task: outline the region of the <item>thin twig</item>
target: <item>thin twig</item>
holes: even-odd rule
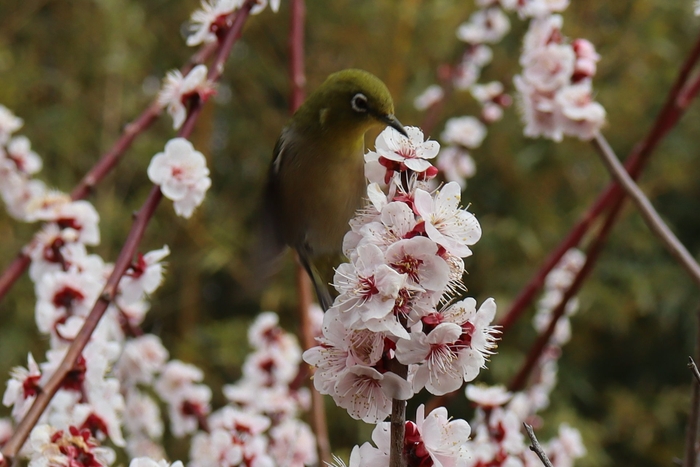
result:
[[[689,356],[689,361],[688,366],[691,370],[694,376],[698,383],[700,383],[700,374],[693,358]]]
[[[553,467],[551,462],[545,453],[534,433],[533,427],[527,423],[523,423],[523,424],[532,443],[533,444],[529,447],[531,451],[535,452],[545,466],[546,467]]]
[[[697,95],[700,90],[700,76],[696,77],[692,83],[687,83],[691,73],[700,58],[700,34],[683,65],[675,81],[668,93],[664,104],[647,135],[632,151],[625,162],[625,167],[633,179],[637,179],[653,151],[666,134],[672,129],[685,112],[689,104]],[[567,251],[578,244],[598,216],[608,207],[617,205],[623,197],[621,187],[613,181],[601,194],[577,223],[549,256],[544,263],[517,296],[506,315],[499,323],[504,334],[513,325],[529,305],[543,285],[547,275],[556,265]]]
[[[613,177],[621,185],[637,207],[648,226],[669,251],[673,257],[677,259],[690,275],[693,280],[700,286],[700,267],[693,257],[661,218],[647,197],[631,178],[617,158],[615,154],[602,134],[597,133],[593,140],[594,145],[598,150],[603,162]]]
[[[71,344],[62,361],[47,383],[41,389],[30,409],[20,422],[15,431],[2,450],[5,460],[14,459],[53,397],[62,385],[66,376],[74,367],[83,350],[89,341],[101,318],[114,298],[121,278],[130,265],[149,222],[162,198],[162,194],[159,186],[154,186],[143,205],[136,215],[132,227],[99,298],[88,315],[83,326]],[[244,24],[255,1],[249,0],[239,10],[231,27],[227,32],[209,75],[210,80],[216,81],[221,75],[223,64],[235,40],[239,35]],[[192,103],[186,120],[178,133],[181,137],[188,138],[194,128],[193,124],[201,111],[202,102],[196,98]]]
[[[390,452],[389,467],[406,467],[406,460],[404,454],[405,425],[406,419],[406,401],[396,399],[392,399],[392,410],[390,420],[391,433],[390,434]]]
[[[698,445],[697,441],[698,435],[698,425],[700,414],[700,374],[693,358],[689,356],[688,366],[694,376],[694,380],[691,384],[692,388],[691,407],[687,425],[686,435],[685,454],[683,462],[683,467],[695,467],[697,464]],[[696,355],[700,353],[700,312],[696,316],[696,347],[695,351]]]

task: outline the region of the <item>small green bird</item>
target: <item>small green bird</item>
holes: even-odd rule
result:
[[[258,253],[263,264],[277,257],[287,245],[296,250],[303,265],[311,278],[321,306],[326,311],[333,303],[329,287],[333,277],[333,270],[342,260],[341,248],[344,235],[349,229],[349,221],[361,206],[366,190],[364,171],[364,135],[371,127],[387,124],[406,136],[406,131],[395,116],[392,98],[385,84],[375,76],[363,70],[349,69],[332,74],[306,101],[296,112],[282,132],[275,147],[264,199],[263,216],[263,229],[257,239],[264,251]]]

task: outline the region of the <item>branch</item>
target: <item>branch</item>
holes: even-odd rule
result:
[[[522,367],[509,386],[509,390],[516,391],[523,389],[529,377],[556,328],[557,322],[564,313],[568,302],[575,296],[592,269],[613,226],[622,207],[624,198],[618,198],[610,209],[603,225],[587,250],[585,262],[564,294],[559,305],[552,310],[552,318],[546,330],[537,339],[530,350]]]
[[[700,35],[699,35],[668,94],[664,104],[647,135],[632,151],[625,162],[625,167],[632,178],[637,179],[653,151],[661,140],[675,125],[684,113],[690,103],[697,95],[700,90],[700,76],[687,86],[687,82],[692,70],[700,59]],[[594,220],[609,206],[615,206],[622,197],[622,191],[619,185],[613,181],[599,196],[593,204],[546,260],[515,299],[508,312],[499,324],[504,333],[510,328],[530,304],[543,285],[547,274],[552,270],[567,251],[578,244],[591,226]]]
[[[92,191],[96,185],[102,181],[118,164],[135,139],[149,128],[159,117],[162,108],[155,100],[135,119],[126,125],[120,137],[108,151],[104,153],[96,163],[80,181],[71,192],[71,199],[75,201],[86,198]],[[29,266],[31,261],[27,253],[31,248],[32,242],[25,245],[15,259],[0,276],[0,302],[14,284]],[[211,57],[219,47],[219,42],[214,42],[205,45],[197,52],[191,56],[186,65],[180,69],[184,76],[195,66],[204,62]]]
[[[406,401],[396,399],[392,399],[392,409],[390,421],[391,430],[390,439],[390,454],[389,467],[406,467],[406,460],[404,456],[405,423],[406,421]]]
[[[6,461],[14,459],[53,397],[62,385],[65,378],[72,369],[89,341],[101,318],[116,295],[119,282],[131,263],[148,224],[162,198],[162,194],[159,186],[154,186],[143,205],[136,215],[130,232],[99,298],[91,310],[83,326],[71,344],[61,363],[44,387],[40,391],[31,407],[19,424],[13,435],[2,449],[2,455]],[[215,82],[221,75],[223,64],[231,48],[237,39],[255,1],[249,0],[238,11],[231,27],[226,34],[208,78]],[[186,120],[177,135],[186,138],[190,136],[203,104],[200,99],[194,99]]]
[[[553,467],[552,463],[548,458],[537,439],[534,433],[532,426],[524,422],[523,424],[532,443],[530,447],[531,451],[535,452],[545,466],[546,467]]]
[[[616,181],[621,185],[637,207],[648,226],[670,252],[673,257],[677,259],[690,275],[693,280],[700,286],[700,266],[661,218],[649,200],[624,169],[603,135],[598,132],[592,141],[601,156],[603,163]]]
[[[700,374],[693,358],[689,356],[689,361],[688,366],[691,370],[697,382],[700,383]]]

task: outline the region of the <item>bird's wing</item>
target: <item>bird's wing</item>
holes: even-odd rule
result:
[[[286,244],[280,224],[279,199],[276,180],[284,155],[286,131],[283,131],[273,151],[273,159],[268,172],[267,184],[260,200],[253,229],[253,245],[249,258],[249,263],[252,276],[253,287],[259,292],[267,283],[269,279],[279,268],[282,255],[286,248]]]

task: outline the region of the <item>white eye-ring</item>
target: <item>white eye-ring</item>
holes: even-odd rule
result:
[[[351,101],[351,105],[354,111],[358,112],[363,113],[368,111],[368,104],[367,97],[361,93],[357,93],[352,97]]]

